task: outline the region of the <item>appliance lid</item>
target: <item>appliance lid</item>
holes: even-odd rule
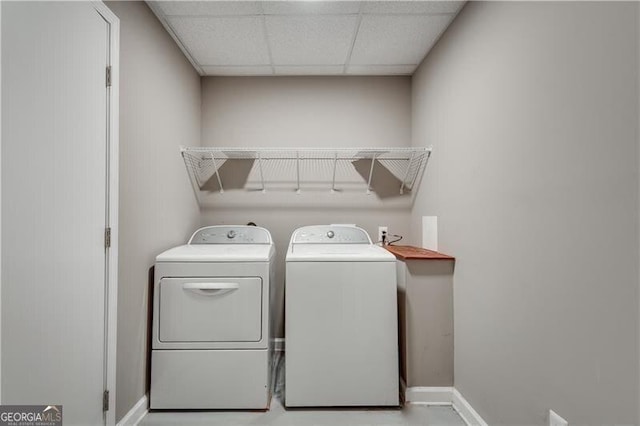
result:
[[[273,244],[190,244],[184,245],[170,249],[160,254],[156,258],[156,262],[267,262],[274,256],[275,252]]]
[[[350,262],[396,262],[395,256],[381,247],[371,244],[291,244],[287,253],[286,262],[309,262],[313,261]]]

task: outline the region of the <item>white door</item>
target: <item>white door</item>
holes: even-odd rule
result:
[[[105,422],[102,403],[105,386],[105,334],[107,253],[104,234],[107,221],[107,152],[107,92],[105,76],[109,52],[109,26],[90,2],[2,2],[2,109],[1,204],[2,208],[1,321],[1,395],[3,404],[62,404],[64,424],[98,425]]]

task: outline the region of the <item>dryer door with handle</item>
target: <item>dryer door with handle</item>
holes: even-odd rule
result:
[[[263,284],[261,277],[216,277],[214,278],[162,278],[157,288],[159,299],[159,342],[259,342],[262,338],[262,302]]]

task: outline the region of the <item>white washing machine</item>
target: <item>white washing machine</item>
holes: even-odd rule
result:
[[[155,269],[150,404],[150,409],[267,409],[270,401],[271,364],[270,323],[270,296],[272,292],[275,250],[270,233],[264,228],[249,226],[209,226],[196,231],[187,244],[168,250],[157,256]]]
[[[358,227],[338,225],[301,227],[293,233],[286,257],[285,319],[286,354],[285,365],[285,403],[287,407],[324,406],[399,406],[399,381],[397,320],[396,258],[382,247],[374,245],[366,231]]]

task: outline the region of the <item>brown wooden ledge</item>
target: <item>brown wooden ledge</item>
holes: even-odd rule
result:
[[[423,248],[411,246],[404,246],[388,245],[384,247],[399,259],[404,260],[455,260],[454,257],[441,253]]]

